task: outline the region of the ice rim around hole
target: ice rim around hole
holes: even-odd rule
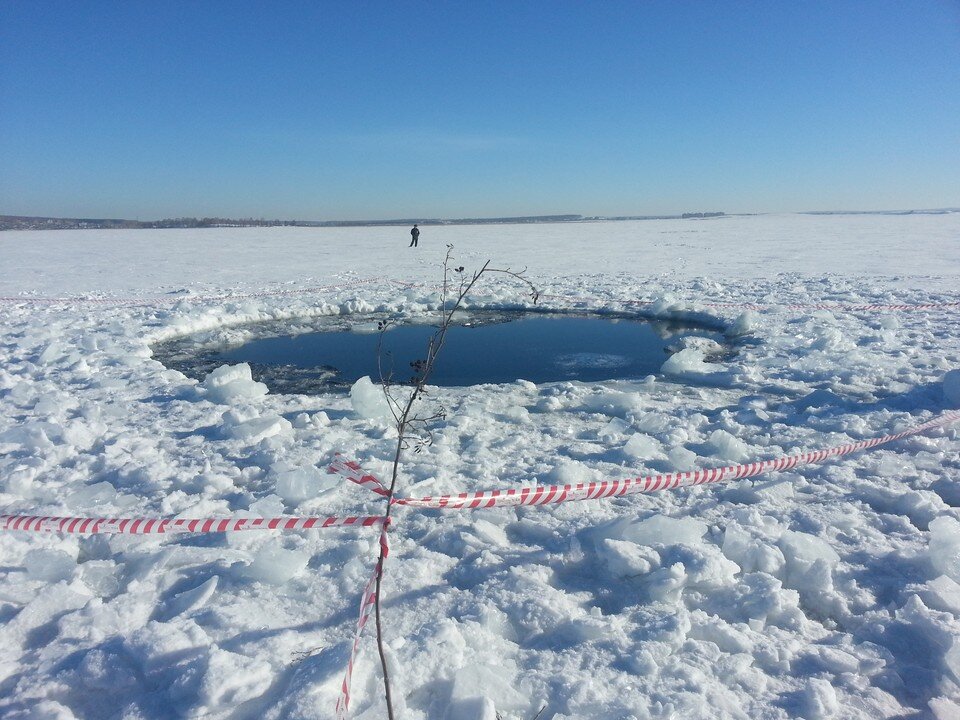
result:
[[[438,310],[431,310],[416,315],[404,312],[365,312],[294,317],[233,324],[225,323],[214,328],[163,339],[151,344],[152,357],[164,365],[202,383],[212,373],[223,366],[247,364],[253,380],[265,384],[272,394],[301,394],[343,393],[366,374],[376,383],[379,379],[374,372],[344,379],[348,372],[321,365],[302,366],[295,363],[258,362],[224,357],[251,343],[262,340],[293,338],[313,334],[351,332],[360,335],[378,335],[381,321],[391,322],[393,328],[437,327]],[[588,385],[609,382],[643,380],[651,376],[671,375],[675,380],[708,381],[711,369],[715,373],[744,346],[760,342],[754,332],[722,318],[701,312],[686,312],[659,314],[596,308],[589,310],[572,310],[552,308],[526,308],[472,307],[457,313],[453,328],[497,325],[530,319],[585,319],[603,321],[625,321],[649,326],[662,341],[664,354],[661,362],[643,372],[616,375],[617,366],[610,366],[611,376],[585,379],[572,375],[576,368],[557,359],[553,360],[558,366],[572,368],[567,376],[534,381],[538,386],[559,382],[580,382]],[[514,378],[455,383],[429,382],[435,386],[464,388],[484,384],[506,384],[527,379],[521,375]],[[370,360],[376,360],[376,341],[371,341]],[[404,385],[405,376],[398,372],[393,382]]]

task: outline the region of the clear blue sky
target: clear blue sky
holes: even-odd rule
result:
[[[702,210],[768,212],[822,209],[892,209],[960,206],[960,0],[869,0],[718,2],[455,1],[185,2],[0,0],[0,214],[141,218],[209,216],[327,219],[496,216],[560,213],[655,214]]]

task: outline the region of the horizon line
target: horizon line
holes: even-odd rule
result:
[[[117,223],[146,224],[182,221],[211,221],[298,224],[318,226],[331,225],[396,225],[419,224],[494,223],[524,222],[537,221],[544,222],[613,221],[696,218],[700,216],[724,217],[793,214],[802,215],[857,214],[874,214],[949,213],[960,212],[960,206],[931,208],[907,208],[862,210],[854,209],[743,212],[703,211],[657,214],[631,214],[585,215],[574,213],[556,213],[527,215],[456,217],[427,217],[319,220],[290,218],[195,216],[164,217],[153,220],[122,218],[40,215],[0,214],[0,219],[12,219],[42,221],[106,222]]]

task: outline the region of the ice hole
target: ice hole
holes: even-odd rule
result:
[[[529,312],[465,312],[450,329],[428,384],[440,386],[463,386],[524,380],[536,383],[564,381],[594,382],[619,379],[640,379],[658,372],[671,354],[691,348],[714,360],[732,352],[720,328],[681,322],[656,321],[630,316]],[[430,338],[437,331],[436,318],[410,319],[360,315],[256,324],[180,338],[154,347],[154,356],[168,367],[200,380],[222,364],[249,363],[255,380],[265,383],[274,393],[307,393],[346,389],[364,375],[377,382],[382,373],[396,383],[408,382],[416,373],[412,363],[425,357]],[[390,326],[381,334],[377,327],[382,320]]]

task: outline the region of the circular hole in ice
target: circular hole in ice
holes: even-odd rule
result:
[[[472,311],[458,316],[449,330],[428,384],[442,386],[464,386],[525,380],[537,383],[564,381],[593,382],[618,379],[638,379],[658,372],[671,354],[692,347],[709,357],[728,354],[732,351],[719,327],[610,314],[592,315],[549,312]],[[221,365],[249,363],[255,378],[277,393],[309,393],[346,389],[364,375],[376,381],[384,373],[397,383],[408,382],[415,373],[412,363],[424,358],[438,318],[428,315],[413,319],[368,315],[259,323],[179,338],[154,346],[154,356],[164,364],[199,380]],[[389,320],[389,328],[380,336],[379,322]]]

